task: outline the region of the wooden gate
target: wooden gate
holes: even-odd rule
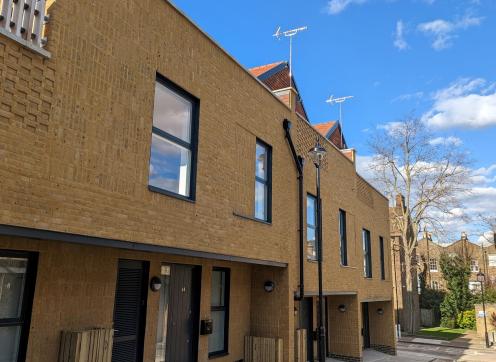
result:
[[[58,362],[110,362],[112,356],[113,336],[114,332],[113,329],[95,328],[97,329],[92,329],[76,331],[64,331],[62,332]]]
[[[246,336],[245,339],[245,362],[283,362],[283,340],[280,338],[266,338],[262,337]]]

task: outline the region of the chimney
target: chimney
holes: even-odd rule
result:
[[[396,197],[396,207],[399,207],[404,208],[405,204],[405,199],[403,195],[401,194],[397,194]]]
[[[468,240],[467,235],[467,233],[466,232],[462,232],[461,235],[461,240],[465,241]]]

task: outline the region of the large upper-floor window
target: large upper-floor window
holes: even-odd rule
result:
[[[26,352],[30,322],[31,312],[36,274],[36,254],[29,253],[0,250],[0,361],[24,361],[26,357]]]
[[[255,176],[255,206],[254,215],[256,219],[269,222],[271,221],[271,153],[271,147],[260,140],[257,140],[256,145]]]
[[[339,221],[340,243],[340,253],[341,265],[346,266],[348,265],[347,250],[347,238],[346,217],[346,213],[345,211],[340,209],[339,212]]]
[[[380,264],[381,278],[383,280],[385,280],[385,260],[384,245],[384,241],[383,237],[379,237]]]
[[[182,197],[194,200],[198,115],[198,100],[163,77],[158,76],[155,85],[155,92],[152,133],[151,152],[149,171],[149,186],[151,190]]]
[[[307,210],[306,214],[307,218],[307,260],[317,260],[316,240],[317,226],[317,222],[318,218],[317,213],[317,201],[316,197],[308,194],[307,197]]]
[[[225,268],[214,268],[212,272],[211,285],[211,316],[213,323],[213,332],[209,335],[208,346],[209,357],[217,356],[228,352],[228,339],[229,335],[228,331],[229,321],[229,304],[230,270]]]
[[[429,270],[432,272],[437,272],[438,270],[437,259],[433,258],[430,258],[429,261]]]
[[[363,242],[364,264],[364,276],[367,278],[372,278],[372,263],[371,246],[370,231],[363,228],[362,233]]]

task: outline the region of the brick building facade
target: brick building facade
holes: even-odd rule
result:
[[[470,260],[470,264],[471,272],[469,282],[469,288],[472,290],[480,290],[480,284],[477,280],[477,272],[482,271],[486,276],[487,283],[496,284],[496,249],[494,244],[485,244],[481,246],[470,241],[464,233],[460,239],[450,244],[443,245],[433,241],[427,236],[419,240],[417,252],[418,256],[420,272],[424,273],[426,286],[435,289],[446,290],[446,285],[439,264],[440,258],[442,254],[450,255],[453,254],[460,255]]]
[[[163,0],[86,2],[72,0],[46,2],[50,20],[45,32],[49,42],[43,49],[24,32],[12,32],[3,18],[0,23],[0,296],[0,347],[0,358],[15,361],[57,361],[61,331],[94,327],[115,328],[113,361],[199,360],[238,361],[245,359],[245,336],[281,338],[283,361],[295,361],[295,331],[316,329],[317,266],[312,256],[312,198],[315,193],[315,168],[308,161],[303,168],[303,209],[299,209],[298,175],[283,125],[289,119],[296,153],[304,158],[318,137],[328,151],[322,170],[323,283],[326,300],[327,354],[349,360],[361,360],[363,347],[395,353],[390,248],[387,200],[356,173],[354,160],[311,127],[292,79],[284,92],[269,87],[239,64],[169,2]],[[299,217],[304,217],[304,255],[300,255]],[[317,350],[309,332],[308,356]]]

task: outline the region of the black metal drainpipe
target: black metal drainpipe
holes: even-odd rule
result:
[[[296,150],[293,143],[290,131],[291,127],[291,122],[285,118],[283,122],[283,127],[285,132],[285,136],[288,142],[295,164],[298,174],[299,208],[299,280],[299,289],[297,293],[295,293],[295,300],[302,300],[304,296],[304,231],[303,200],[303,165],[304,161],[301,156],[297,155]]]

